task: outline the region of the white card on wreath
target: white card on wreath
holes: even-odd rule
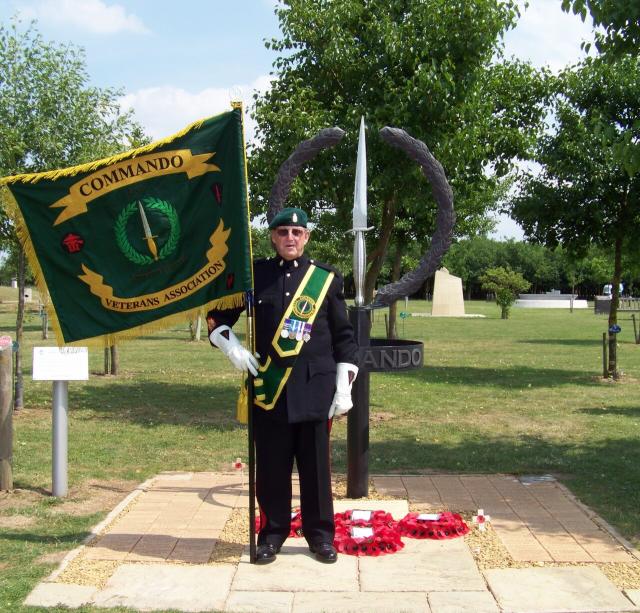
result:
[[[375,534],[372,527],[361,527],[355,526],[351,528],[351,536],[354,538],[366,538],[371,537]]]
[[[417,520],[420,521],[438,521],[440,518],[440,514],[437,513],[433,514],[426,513],[422,513],[417,516]]]
[[[351,514],[351,521],[370,521],[373,513],[371,510],[353,510]]]

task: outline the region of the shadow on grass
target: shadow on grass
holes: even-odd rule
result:
[[[87,419],[94,419],[101,414],[106,419],[114,419],[144,425],[151,427],[159,424],[194,426],[220,431],[236,430],[239,426],[234,417],[239,384],[219,382],[209,385],[198,385],[163,383],[145,380],[128,383],[119,383],[115,385],[86,385],[74,390],[74,406],[93,412]],[[75,419],[83,419],[78,414]]]
[[[621,407],[607,407],[606,409],[598,408],[585,408],[576,410],[575,412],[591,415],[596,415],[600,417],[604,417],[608,415],[620,415],[622,416],[636,418],[640,417],[640,407],[629,407],[625,408]]]
[[[173,330],[173,334],[168,331],[164,334],[160,333],[156,333],[136,338],[136,342],[142,342],[146,343],[151,342],[169,340],[167,341],[186,343],[197,342],[195,341],[191,341],[188,331]],[[203,344],[208,341],[205,334],[203,334],[199,343]]]
[[[577,384],[595,386],[600,384],[592,378],[594,373],[575,370],[571,370],[547,368],[537,368],[521,365],[506,367],[502,365],[498,368],[483,368],[468,366],[449,366],[435,367],[426,365],[423,369],[403,372],[403,376],[426,382],[459,385],[501,387],[507,389],[521,389],[527,387],[538,387],[542,388]]]
[[[559,338],[539,339],[525,339],[516,341],[520,343],[546,345],[555,345],[576,346],[580,347],[599,346],[603,345],[601,337],[594,339],[563,339]]]
[[[30,543],[34,543],[38,545],[79,544],[88,536],[89,531],[83,531],[64,534],[55,534],[51,535],[45,534],[36,534],[26,530],[24,531],[4,531],[0,533],[0,540],[4,539],[8,541],[17,541]]]
[[[42,325],[39,323],[31,323],[25,322],[23,326],[23,333],[34,332],[38,332],[42,330]],[[0,332],[5,333],[13,337],[15,336],[16,327],[14,322],[13,324],[4,326],[0,325]],[[52,332],[50,332],[50,338],[53,338],[54,336]]]

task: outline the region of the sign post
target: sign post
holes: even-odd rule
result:
[[[58,497],[65,497],[68,492],[68,380],[88,380],[88,347],[34,347],[33,360],[33,380],[46,380],[53,381],[52,400],[52,495]]]
[[[12,398],[12,384],[13,358],[12,339],[7,336],[0,336],[0,491],[8,491],[13,489],[12,457],[13,451],[13,426],[12,417],[13,413]]]
[[[53,381],[52,421],[52,495],[58,497],[65,497],[68,492],[68,381]]]

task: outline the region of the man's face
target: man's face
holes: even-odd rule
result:
[[[271,239],[279,256],[286,260],[292,260],[298,258],[303,254],[305,246],[309,239],[309,230],[298,226],[279,226],[271,231]]]

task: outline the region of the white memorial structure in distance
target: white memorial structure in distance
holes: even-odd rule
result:
[[[557,290],[553,290],[544,294],[519,294],[519,298],[515,302],[514,307],[531,308],[557,308],[570,309],[573,301],[573,309],[584,309],[588,308],[588,304],[586,300],[582,299],[578,299],[578,296],[574,294],[562,294]]]
[[[465,316],[465,310],[463,296],[462,282],[461,278],[450,274],[447,269],[443,267],[435,273],[431,316],[458,317]]]

